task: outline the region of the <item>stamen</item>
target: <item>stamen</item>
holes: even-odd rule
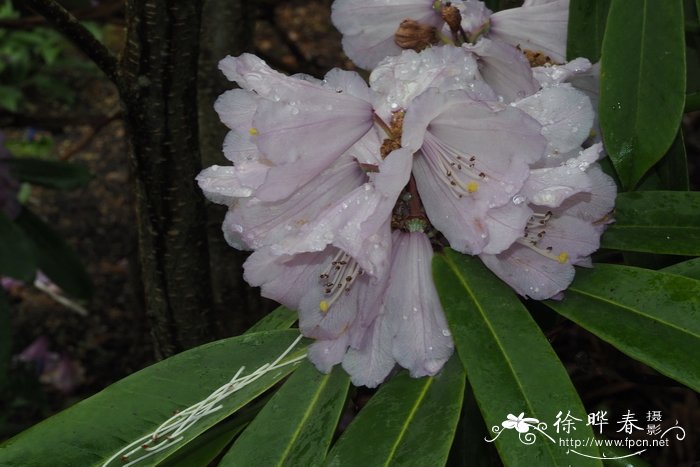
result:
[[[332,305],[345,293],[349,292],[357,276],[361,275],[362,271],[359,265],[351,256],[341,250],[339,250],[333,258],[329,265],[323,273],[319,275],[324,292],[329,298],[319,301],[319,311],[323,313],[327,313]]]
[[[565,264],[569,258],[568,252],[564,251],[557,254],[552,253],[553,248],[549,246],[542,248],[540,244],[546,236],[546,227],[553,214],[550,210],[545,213],[534,213],[529,219],[524,231],[524,236],[516,240],[517,243],[527,247],[545,257],[554,260],[561,264]]]
[[[463,155],[457,150],[445,144],[438,139],[427,133],[424,142],[425,159],[431,167],[434,173],[451,188],[453,195],[458,198],[476,193],[479,189],[481,183],[489,180],[489,176],[478,167],[479,163],[475,155]]]
[[[260,133],[259,132],[256,128],[252,127],[249,130],[249,134],[252,136],[256,136]]]

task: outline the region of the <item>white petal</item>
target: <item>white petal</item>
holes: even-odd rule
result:
[[[388,324],[393,335],[392,354],[399,364],[410,371],[411,376],[416,377],[436,374],[453,353],[453,345],[443,311],[432,279],[431,264],[433,253],[430,241],[423,232],[404,233],[396,231],[394,235],[393,261],[389,286],[386,292],[385,303]]]
[[[542,133],[547,139],[549,143],[548,151],[552,151],[560,153],[565,153],[578,148],[588,138],[593,122],[594,113],[589,98],[583,93],[575,89],[568,84],[562,84],[548,87],[533,95],[514,103],[514,105],[534,118],[543,126]]]
[[[560,64],[566,60],[566,46],[569,4],[569,0],[555,0],[547,2],[540,1],[534,2],[527,6],[499,11],[491,16],[491,27],[488,37],[500,39],[524,50],[542,53]]]

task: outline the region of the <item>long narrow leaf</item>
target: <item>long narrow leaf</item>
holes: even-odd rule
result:
[[[246,466],[302,466],[309,467],[320,465],[326,454],[345,402],[349,385],[349,378],[342,368],[337,366],[328,374],[322,374],[308,361],[303,364],[275,395],[237,440],[219,464],[220,467],[231,466],[241,467]]]
[[[247,330],[246,333],[247,334],[263,331],[289,329],[297,320],[297,313],[283,306],[280,306],[261,319]]]
[[[63,189],[72,189],[84,186],[90,181],[91,175],[85,166],[80,164],[32,158],[14,158],[7,161],[15,178],[21,181],[50,188]]]
[[[637,187],[638,190],[668,190],[685,191],[689,190],[689,183],[687,157],[682,130],[679,130],[676,138],[664,157],[644,176]]]
[[[579,57],[586,57],[593,63],[600,61],[601,48],[604,35],[606,22],[611,0],[570,0],[567,45],[567,56],[569,60]]]
[[[36,255],[32,244],[18,227],[2,212],[0,212],[0,275],[8,276],[22,281],[33,282],[36,272]]]
[[[607,151],[625,189],[632,189],[642,177],[668,150],[676,136],[684,109],[686,84],[684,24],[682,0],[666,0],[659,2],[648,0],[613,0],[609,12],[602,48],[600,111],[600,120]]]
[[[38,267],[54,282],[69,295],[78,298],[88,298],[92,295],[93,289],[91,280],[77,255],[65,242],[59,235],[37,216],[25,208],[15,221],[17,225],[32,243],[36,252]]]
[[[465,379],[463,370],[457,358],[452,357],[437,376],[414,379],[403,373],[399,374],[383,385],[358,415],[330,452],[326,461],[325,466],[348,467],[400,466],[405,467],[438,467],[445,465],[456,428],[463,398]]]
[[[675,264],[675,265],[664,268],[662,271],[670,274],[674,274],[683,276],[698,280],[700,280],[700,258],[694,258],[694,259]]]
[[[562,315],[570,319],[633,358],[643,362],[662,373],[700,392],[700,281],[668,273],[618,265],[598,264],[591,270],[578,270],[576,279],[566,292],[566,298],[561,301],[547,301],[547,305]]]
[[[601,247],[630,251],[679,255],[700,256],[700,192],[652,191],[621,193],[616,200],[615,221],[607,230],[601,240]]]
[[[0,446],[0,465],[69,467],[80,466],[120,466],[148,454],[139,445],[149,442],[146,437],[176,413],[206,398],[216,389],[227,383],[241,366],[245,366],[247,375],[264,364],[272,361],[295,340],[298,330],[266,332],[240,336],[204,345],[180,354],[146,368],[114,384],[96,395],[37,425]],[[219,403],[221,407],[204,416],[178,435],[171,448],[146,458],[140,465],[153,465],[236,411],[259,395],[293,370],[295,365],[288,365],[266,374]],[[123,450],[128,444],[143,438],[130,453]],[[302,349],[293,352],[288,359],[304,353]]]
[[[592,447],[582,447],[573,452],[557,443],[558,429],[554,424],[560,411],[566,416],[568,412],[579,420],[575,430],[564,436],[584,442],[594,434],[585,423],[586,412],[563,366],[537,325],[510,288],[488,271],[477,259],[460,254],[448,249],[443,255],[436,255],[433,264],[435,282],[454,337],[456,348],[467,372],[468,378],[487,425],[491,430],[502,460],[506,466],[536,465],[540,467],[553,466],[601,466],[601,462],[581,455],[596,456],[598,451]],[[515,430],[500,430],[508,415],[517,416],[522,413],[527,417],[537,419],[531,432],[537,440],[531,445],[522,444]]]

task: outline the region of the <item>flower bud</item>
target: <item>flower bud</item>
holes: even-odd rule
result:
[[[453,33],[458,33],[461,28],[462,17],[459,11],[454,5],[447,4],[441,8],[441,14],[442,18]]]
[[[435,27],[421,24],[411,19],[406,19],[401,22],[395,34],[394,40],[397,45],[404,49],[412,49],[416,51],[420,51],[433,44],[438,42]]]

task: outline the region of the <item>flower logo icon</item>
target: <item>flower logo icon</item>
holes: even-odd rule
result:
[[[515,429],[520,433],[527,433],[531,426],[536,426],[539,422],[539,420],[534,418],[524,418],[524,411],[517,416],[517,417],[512,414],[507,414],[507,419],[502,422],[502,426],[506,429]]]

